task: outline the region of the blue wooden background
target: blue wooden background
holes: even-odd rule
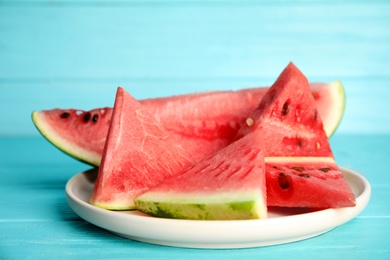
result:
[[[101,0],[0,0],[0,195],[0,259],[43,259],[53,257],[69,259],[123,258],[150,259],[276,259],[283,257],[294,259],[389,259],[390,215],[388,199],[390,195],[390,180],[387,176],[390,149],[390,0],[351,0],[337,1],[303,0],[299,1],[271,0],[262,1],[196,0],[141,1]],[[340,165],[357,171],[368,179],[372,187],[372,197],[366,210],[352,221],[314,239],[279,246],[241,250],[206,250],[170,248],[135,242],[120,238],[81,220],[67,205],[63,188],[70,177],[90,167],[63,154],[41,137],[31,121],[31,112],[35,110],[71,107],[85,109],[113,105],[117,86],[122,86],[138,99],[207,90],[230,89],[270,85],[290,61],[294,62],[311,81],[326,81],[341,80],[347,93],[347,103],[345,116],[331,143],[337,161]]]
[[[337,133],[378,134],[390,134],[390,115],[387,101],[390,95],[390,1],[213,1],[209,0],[189,1],[45,1],[41,0],[15,1],[0,0],[0,109],[2,116],[0,136],[39,135],[31,122],[30,115],[33,110],[49,109],[54,107],[87,109],[112,105],[117,85],[123,86],[137,98],[142,98],[217,89],[234,89],[272,84],[289,61],[293,61],[306,75],[310,81],[332,81],[340,78],[347,92],[347,104],[345,117]]]

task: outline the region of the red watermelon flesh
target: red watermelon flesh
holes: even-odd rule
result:
[[[258,106],[254,111],[247,119],[246,124],[238,131],[237,138],[254,131],[260,131],[263,138],[263,148],[266,156],[333,156],[327,136],[324,130],[322,121],[317,109],[316,104],[306,77],[302,73],[292,62],[284,70],[272,86],[266,93]]]
[[[237,91],[217,91],[141,100],[140,102],[160,121],[167,130],[176,137],[178,142],[198,161],[210,155],[229,144],[234,139],[240,126],[256,107],[268,88],[249,88]],[[32,114],[34,124],[43,135],[58,148],[75,158],[90,164],[99,166],[112,112],[112,108],[102,108],[88,111],[69,109],[58,109],[37,111]],[[329,124],[325,126],[330,136],[338,124],[343,113],[344,93],[341,83],[337,81],[329,84],[323,83],[311,83],[311,90],[316,99],[320,114]],[[97,122],[91,119],[98,115]]]
[[[354,195],[335,162],[328,139],[325,133],[321,119],[318,114],[314,98],[310,91],[309,85],[306,78],[293,63],[290,63],[267,92],[257,108],[247,120],[247,125],[242,127],[237,135],[238,139],[251,133],[255,133],[262,137],[261,144],[264,150],[266,163],[267,192],[268,196],[267,201],[269,206],[289,207],[334,208],[355,205]],[[269,162],[277,162],[270,166]]]
[[[33,112],[32,118],[35,124],[43,136],[44,136],[52,143],[66,153],[84,162],[94,165],[99,165],[100,163],[112,114],[112,108],[105,107],[88,111],[85,111],[73,109],[59,109],[45,110],[38,112]]]
[[[102,158],[102,162],[99,168],[98,175],[90,201],[93,205],[107,209],[118,210],[134,209],[134,198],[143,193],[169,176],[182,172],[193,165],[194,161],[189,154],[178,145],[176,141],[153,116],[149,111],[123,89],[118,87],[111,121],[108,132],[107,139],[104,149]]]
[[[145,213],[158,217],[188,219],[226,220],[237,219],[252,219],[265,218],[267,214],[264,166],[264,160],[259,137],[254,134],[245,137],[220,150],[213,156],[198,162],[195,166],[184,172],[169,178],[135,199],[136,208]]]
[[[329,157],[266,157],[266,165],[267,205],[271,206],[321,208],[335,208],[355,206],[355,198],[348,184],[345,180],[342,173],[333,158]]]

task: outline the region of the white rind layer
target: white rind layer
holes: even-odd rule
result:
[[[181,216],[178,218],[199,219],[203,218],[198,216],[207,216],[211,219],[242,219],[242,216],[250,216],[249,218],[254,218],[263,219],[267,217],[267,212],[266,199],[261,195],[259,191],[240,191],[224,192],[216,194],[206,194],[201,192],[197,193],[191,193],[171,191],[157,192],[148,192],[135,199],[135,204],[137,209],[145,213],[158,216],[160,211],[172,216]],[[246,208],[248,203],[253,205],[251,209]],[[244,210],[240,209],[240,205],[243,205]]]
[[[331,111],[327,111],[329,112],[327,116],[323,118],[323,123],[326,134],[329,137],[333,135],[339,125],[344,114],[346,98],[346,94],[342,84],[341,81],[337,80],[329,84],[328,90],[329,88],[330,100],[334,102],[332,102]],[[339,118],[333,118],[328,115],[335,115]]]
[[[84,149],[70,142],[66,139],[59,135],[57,131],[49,124],[45,117],[44,113],[38,112],[32,112],[32,119],[38,130],[48,141],[65,153],[70,155],[75,158],[79,160],[84,161],[84,160],[80,158],[88,158],[88,163],[95,165],[100,165],[101,155]]]

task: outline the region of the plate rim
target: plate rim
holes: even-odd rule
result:
[[[360,193],[356,194],[356,206],[347,208],[327,209],[294,215],[283,216],[257,220],[190,220],[159,218],[153,217],[134,211],[112,211],[96,207],[78,197],[73,191],[81,178],[86,179],[85,175],[92,171],[96,171],[96,168],[80,172],[69,179],[65,187],[66,197],[69,205],[76,214],[86,221],[119,236],[138,241],[161,245],[192,248],[243,248],[265,246],[288,243],[314,237],[329,231],[349,221],[358,215],[367,207],[371,194],[371,187],[367,179],[357,172],[340,166],[340,168],[351,188],[359,189],[356,185],[360,185]],[[326,224],[317,225],[312,221],[316,218],[327,220]],[[271,228],[276,225],[283,231],[283,235],[278,234]],[[305,231],[300,231],[298,227],[299,223],[305,223]],[[232,230],[242,230],[242,232],[228,232]],[[221,234],[220,230],[229,230]],[[291,229],[292,223],[296,226]],[[124,221],[127,225],[121,225]]]

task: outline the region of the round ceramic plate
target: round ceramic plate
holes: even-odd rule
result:
[[[81,218],[93,224],[120,236],[139,241],[163,245],[196,248],[240,248],[264,246],[286,243],[301,240],[319,235],[347,222],[359,214],[366,206],[370,197],[371,189],[367,180],[359,174],[347,169],[342,170],[355,195],[357,203],[355,207],[336,209],[329,209],[311,212],[306,209],[280,209],[270,208],[268,218],[261,220],[236,220],[214,221],[165,219],[148,216],[137,211],[111,211],[99,208],[89,204],[89,200],[97,174],[97,170],[91,170],[76,175],[67,182],[66,189],[67,199],[70,206]]]

